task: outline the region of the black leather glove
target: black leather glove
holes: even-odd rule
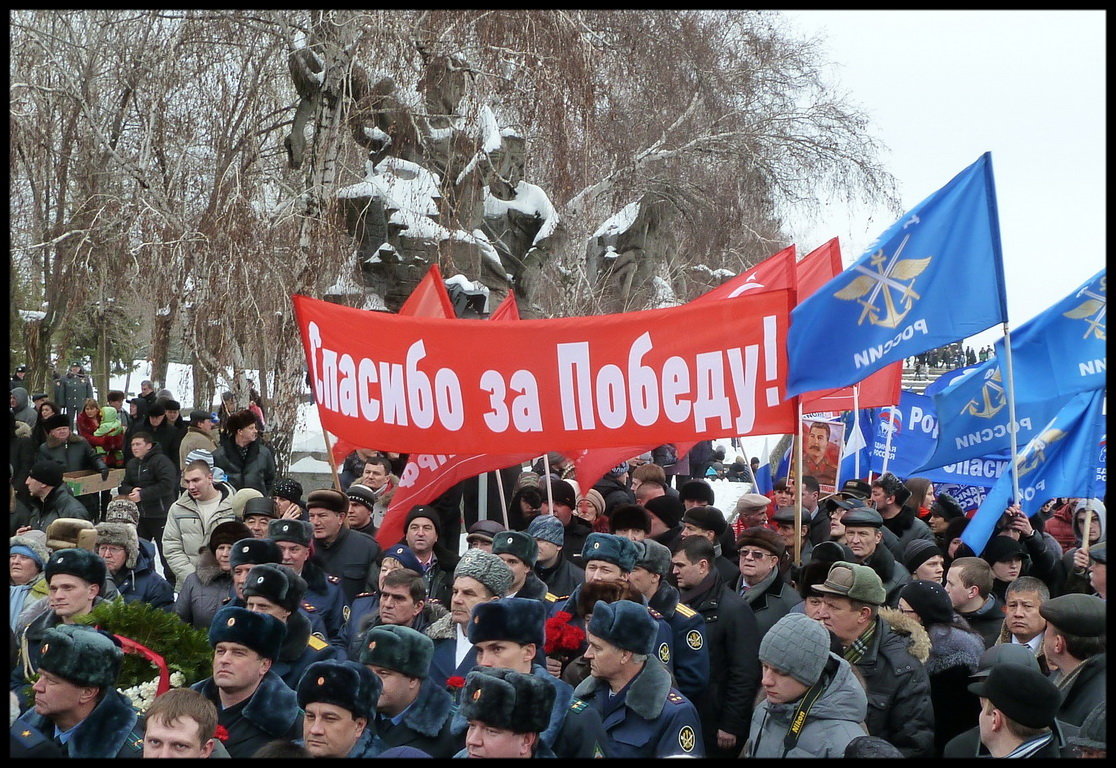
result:
[[[106,467],[101,468],[101,478],[103,482],[108,480],[110,470]]]

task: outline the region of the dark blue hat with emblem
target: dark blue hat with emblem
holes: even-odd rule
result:
[[[493,554],[509,554],[519,559],[529,567],[534,566],[538,556],[538,546],[534,537],[523,531],[506,531],[494,535],[492,549]]]
[[[499,640],[513,642],[523,645],[534,643],[541,648],[544,641],[544,628],[547,617],[547,608],[541,601],[527,598],[507,598],[501,600],[478,604],[473,610],[471,619],[467,626],[468,638],[474,645],[480,642]]]
[[[424,572],[421,564],[414,552],[406,544],[398,544],[384,551],[381,560],[391,558],[399,561],[404,568],[409,569],[420,574]]]
[[[123,653],[118,642],[108,634],[89,626],[60,624],[45,631],[41,645],[39,668],[76,685],[104,688],[115,686],[123,657]]]
[[[266,563],[281,563],[283,558],[282,552],[274,541],[267,539],[246,538],[235,542],[229,555],[231,570],[241,565],[256,565]]]
[[[582,556],[584,563],[593,560],[601,560],[615,564],[624,572],[631,572],[641,554],[640,549],[632,540],[612,534],[593,532],[588,535],[583,545]]]
[[[622,649],[641,654],[650,654],[653,650],[658,630],[656,622],[648,612],[647,607],[628,600],[620,600],[610,604],[599,600],[594,606],[588,632]]]
[[[299,519],[282,519],[269,520],[267,533],[269,538],[276,542],[284,541],[301,545],[309,548],[313,539],[313,529],[310,523]]]
[[[349,711],[356,718],[374,719],[376,715],[376,706],[382,691],[382,683],[379,677],[362,664],[349,660],[325,660],[312,663],[306,669],[296,687],[298,706],[305,710],[309,704],[318,703],[330,704]]]
[[[90,584],[99,585],[103,589],[107,573],[105,562],[100,556],[86,549],[80,548],[68,548],[55,551],[45,565],[44,572],[45,579],[48,584],[55,575],[64,574],[72,575]]]
[[[542,678],[504,668],[479,668],[469,673],[466,680],[459,712],[465,720],[481,722],[491,727],[521,733],[539,733],[545,731],[549,725],[557,690]]]
[[[413,678],[426,679],[434,652],[434,643],[427,635],[410,627],[388,624],[371,627],[364,635],[361,645],[360,660],[362,664],[383,667]]]
[[[244,599],[255,596],[263,598],[291,612],[297,611],[307,588],[305,580],[288,566],[277,564],[259,564],[250,570],[243,587]]]
[[[264,657],[273,660],[277,659],[286,633],[286,624],[270,614],[254,612],[237,606],[228,605],[221,608],[215,615],[209,629],[208,635],[209,643],[215,648],[220,642],[229,642],[243,645]]]

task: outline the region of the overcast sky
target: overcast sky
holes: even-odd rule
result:
[[[792,29],[803,36],[822,37],[819,58],[831,62],[829,80],[871,119],[875,137],[889,148],[882,160],[896,178],[904,210],[911,208],[985,153],[991,151],[999,209],[1010,325],[1013,329],[1060,299],[1098,271],[1105,262],[1105,12],[1096,11],[784,11]],[[792,232],[801,252],[806,252],[834,235],[839,236],[846,266],[897,217],[885,211],[835,209],[818,227]],[[973,337],[974,348],[1002,337],[1001,326]]]

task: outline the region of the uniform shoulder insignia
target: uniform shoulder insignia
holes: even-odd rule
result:
[[[668,701],[672,703],[682,703],[687,700],[679,693],[673,690],[668,693]]]
[[[328,647],[328,643],[316,635],[311,634],[308,639],[308,647],[314,650],[319,651]]]
[[[676,608],[676,611],[684,617],[689,618],[696,616],[698,614],[693,609],[681,603],[679,603]]]
[[[557,602],[560,598],[549,591],[544,594],[544,599],[546,602],[553,603]]]
[[[696,652],[704,646],[704,636],[698,629],[691,629],[686,636],[686,645]]]
[[[302,603],[302,607],[305,611],[309,612],[313,612],[317,611],[317,607],[308,602],[304,601]]]
[[[578,698],[574,698],[571,700],[570,711],[575,712],[580,712],[584,710],[589,706],[587,702]]]
[[[357,594],[354,598],[354,600],[366,597],[374,597],[376,593],[370,592],[363,592]]]
[[[662,614],[653,608],[649,607],[647,609],[652,618],[659,619],[663,618]]]
[[[326,579],[331,583],[339,584],[341,580],[336,576],[327,574]]]

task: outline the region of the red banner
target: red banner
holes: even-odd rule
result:
[[[617,315],[508,322],[422,318],[363,311],[301,296],[292,297],[323,427],[343,440],[407,453],[534,453],[682,441],[733,435],[780,433],[794,427],[794,408],[781,400],[786,373],[785,340],[789,317],[790,291],[757,292],[729,300]]]

